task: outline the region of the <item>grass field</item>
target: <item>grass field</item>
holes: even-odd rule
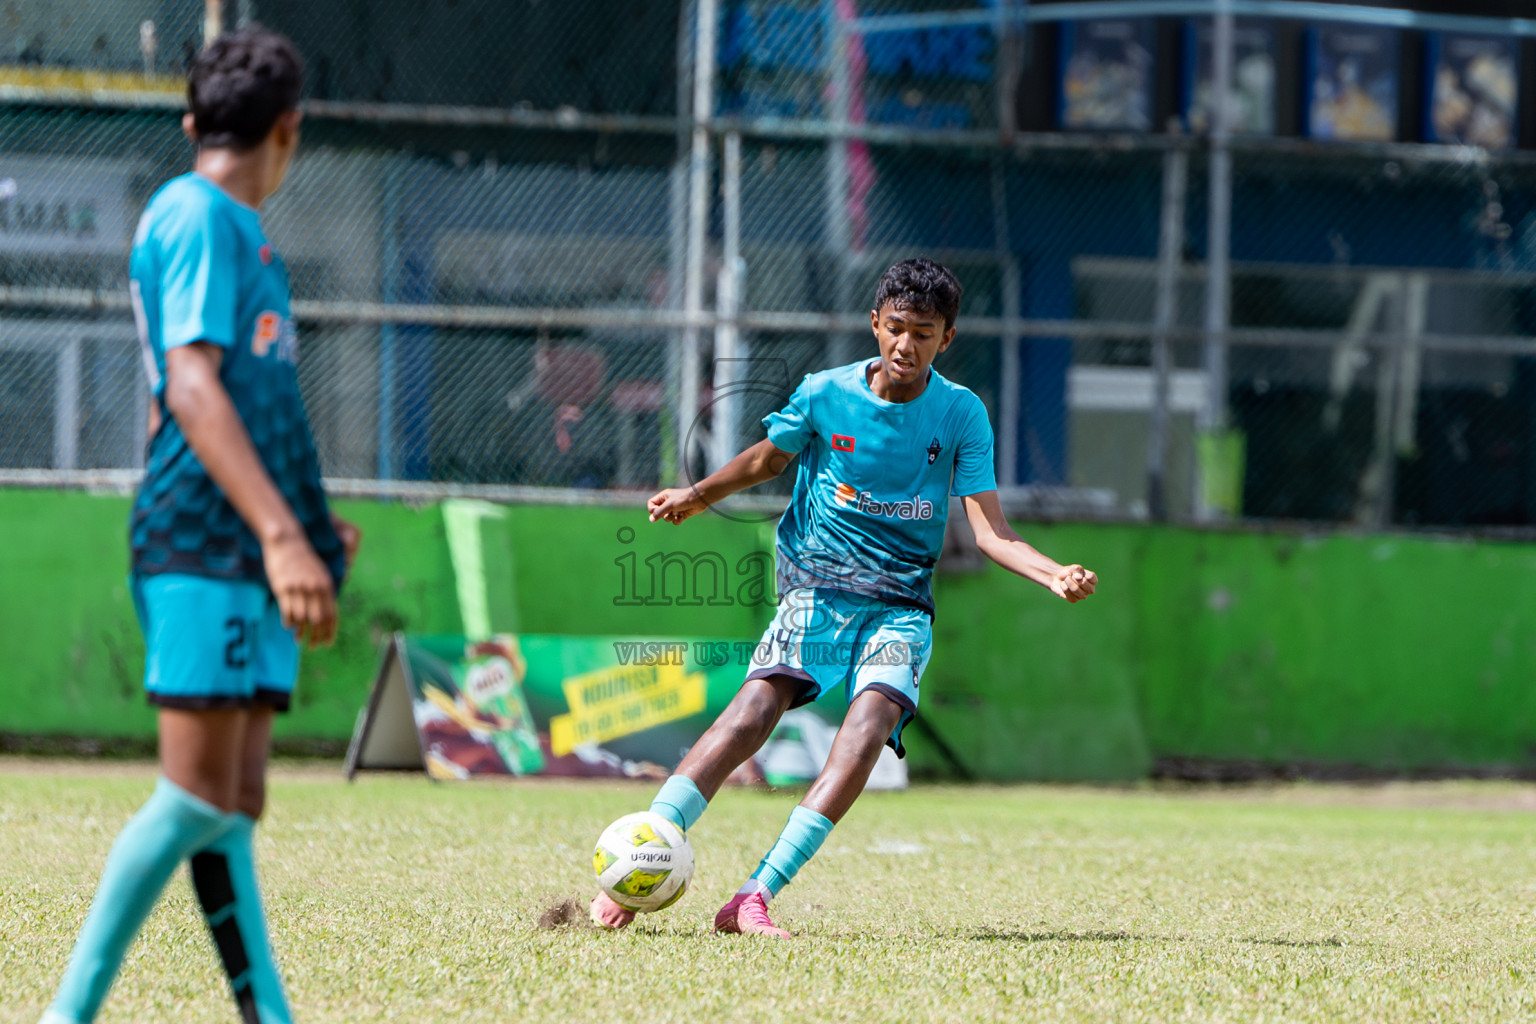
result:
[[[591,843],[607,820],[647,804],[652,787],[626,784],[431,784],[415,776],[369,777],[349,786],[332,765],[285,765],[274,771],[271,813],[259,839],[270,918],[301,1022],[713,1021],[1232,1020],[1490,1020],[1536,1016],[1536,787],[1494,782],[1236,789],[938,788],[865,797],[775,909],[796,938],[784,943],[709,935],[711,915],[771,842],[796,797],[795,793],[727,791],[691,834],[700,864],[694,887],[679,905],[616,936],[578,925],[540,926],[541,915],[567,897],[588,894]],[[61,970],[111,839],[151,788],[150,765],[0,760],[0,1021],[34,1024]],[[184,877],[177,878],[133,949],[101,1022],[233,1022],[235,1016]]]

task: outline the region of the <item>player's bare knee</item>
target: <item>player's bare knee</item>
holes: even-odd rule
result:
[[[801,680],[785,675],[776,675],[767,678],[766,682],[771,686],[773,699],[773,710],[775,714],[775,721],[786,712],[795,701],[803,692],[805,685]]]
[[[845,718],[845,729],[852,727],[858,735],[875,737],[881,742],[895,730],[906,710],[890,694],[872,689],[861,694],[854,702]]]
[[[886,739],[890,734],[890,730],[882,731],[875,728],[865,728],[857,731],[854,737],[856,741],[855,752],[860,762],[871,762],[879,757],[881,751],[885,745]]]
[[[742,740],[764,740],[771,731],[778,718],[770,704],[762,701],[745,702],[734,708],[726,725],[733,736]]]
[[[760,743],[765,740],[798,692],[798,682],[786,677],[775,676],[764,678],[749,679],[718,721],[731,731],[733,736],[746,740],[755,739]]]

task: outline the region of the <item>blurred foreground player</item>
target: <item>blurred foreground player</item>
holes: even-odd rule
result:
[[[156,402],[146,473],[131,514],[132,590],[146,641],[148,700],[157,706],[161,776],[152,795],[114,841],[88,916],[44,1024],[84,1024],[94,1019],[133,938],[181,861],[186,861],[244,1024],[285,1024],[292,1019],[271,948],[254,870],[252,834],[265,800],[265,775],[273,714],[287,708],[297,672],[299,642],[328,643],[336,631],[336,594],[359,534],[329,512],[296,377],[297,349],[286,270],[263,234],[257,210],[283,181],[298,143],[302,61],[288,39],[255,26],[215,40],[197,57],[190,72],[184,129],[197,147],[193,172],[171,180],[153,197],[137,228],[131,262],[131,290]]]
[[[903,754],[901,732],[917,711],[919,682],[931,654],[932,572],[941,550],[951,495],[960,496],[979,549],[999,565],[1074,603],[1094,593],[1098,578],[1080,565],[1060,565],[1021,540],[1003,518],[994,480],[992,432],[981,400],[931,369],[932,362],[954,339],[961,287],[949,270],[922,257],[892,265],[879,282],[871,320],[879,357],[806,376],[783,410],[764,419],[768,436],[694,487],[665,489],[648,499],[650,518],[678,524],[734,492],[777,476],[799,455],[796,485],[777,531],[779,610],[759,643],[742,689],[664,784],[650,809],[689,830],[731,772],[759,749],[786,710],[809,703],[829,688],[842,688],[850,705],[825,766],[759,867],[715,918],[715,931],[788,937],[768,917],[767,904],[810,859],[862,791],[884,744]],[[589,907],[596,924],[621,929],[635,916],[601,892]]]

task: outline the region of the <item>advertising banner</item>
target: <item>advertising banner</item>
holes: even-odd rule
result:
[[[1429,70],[1425,136],[1430,142],[1472,145],[1499,150],[1514,146],[1519,78],[1518,41],[1514,38],[1441,33],[1429,34],[1426,65]]]
[[[924,3],[889,3],[862,11],[854,0],[733,0],[722,5],[718,59],[721,75],[720,112],[753,117],[828,117],[831,91],[843,82],[849,91],[846,115],[851,123],[898,124],[920,129],[964,129],[996,124],[994,79],[997,45],[992,25],[956,25],[846,33],[836,65],[829,63],[836,23],[929,11]]]
[[[135,215],[129,204],[129,183],[136,166],[131,162],[96,158],[25,156],[0,153],[0,256],[42,256],[101,254],[127,255],[131,242]]]
[[[1062,27],[1061,126],[1068,129],[1149,131],[1152,127],[1154,31],[1152,18],[1070,21]]]
[[[477,776],[531,776],[665,778],[740,688],[754,644],[718,640],[498,634],[479,641],[459,636],[396,636],[390,638],[368,702],[359,717],[347,758],[347,775],[366,769],[423,769],[434,779],[465,779]],[[789,713],[755,760],[742,767],[734,781],[806,782],[820,771],[845,708],[843,693],[834,691],[803,710]],[[873,789],[905,786],[906,770],[887,748],[871,782]]]
[[[1308,135],[1314,138],[1360,141],[1391,141],[1396,137],[1398,120],[1400,35],[1395,29],[1350,25],[1317,26],[1309,31],[1305,80]]]
[[[1234,31],[1235,48],[1231,90],[1228,99],[1229,130],[1232,134],[1253,135],[1273,135],[1275,130],[1277,41],[1273,23],[1261,20],[1237,19]],[[1206,19],[1187,21],[1185,25],[1185,60],[1183,86],[1183,114],[1187,130],[1198,135],[1209,131],[1214,100],[1214,32],[1212,22]]]

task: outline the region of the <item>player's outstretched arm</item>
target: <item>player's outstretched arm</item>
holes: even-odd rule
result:
[[[333,583],[328,569],[313,550],[300,523],[262,465],[244,425],[218,376],[223,354],[217,345],[200,342],[169,349],[166,353],[165,404],[208,475],[219,486],[262,545],[266,574],[286,626],[293,629],[301,642],[328,643],[334,638],[337,622]]]
[[[728,463],[693,486],[665,489],[654,494],[647,502],[650,521],[666,520],[676,525],[730,495],[778,476],[794,459],[794,454],[781,450],[765,439],[742,452]]]
[[[1063,565],[1046,556],[1020,538],[1005,519],[996,491],[988,491],[962,497],[967,519],[973,530],[979,550],[998,565],[1020,576],[1038,583],[1069,602],[1075,603],[1094,593],[1098,580],[1096,574],[1077,564]]]

